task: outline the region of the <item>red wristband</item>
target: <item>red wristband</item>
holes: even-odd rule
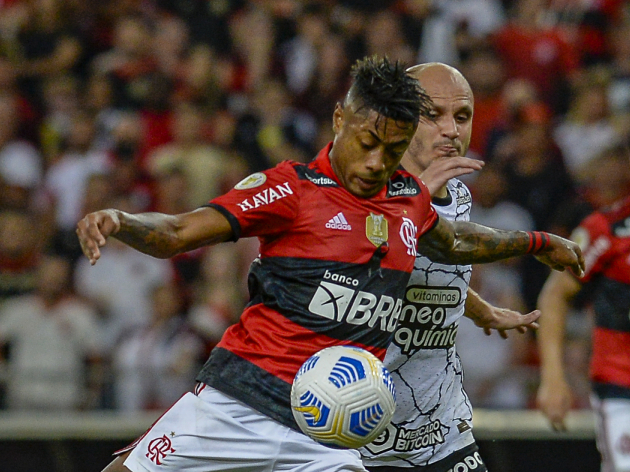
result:
[[[544,232],[535,231],[527,232],[530,239],[529,244],[527,251],[527,254],[537,254],[542,250],[548,247],[550,243],[550,239],[548,233]]]

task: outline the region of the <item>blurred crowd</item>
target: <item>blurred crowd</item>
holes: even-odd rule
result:
[[[149,258],[112,239],[93,268],[83,256],[73,230],[84,213],[111,206],[133,212],[156,211],[173,214],[198,208],[252,172],[266,169],[285,159],[307,162],[332,138],[331,115],[348,86],[350,67],[356,59],[377,53],[412,64],[430,61],[445,62],[460,69],[476,94],[473,134],[469,155],[487,161],[482,172],[465,180],[474,194],[472,220],[498,228],[548,230],[566,237],[585,214],[630,193],[628,138],[630,130],[630,8],[621,0],[101,0],[0,0],[0,409],[118,409],[128,411],[167,407],[192,385],[197,369],[247,301],[247,269],[257,252],[257,241],[246,240],[198,250],[167,260]],[[465,368],[468,391],[476,407],[530,408],[538,379],[533,334],[486,338],[472,323],[460,327],[457,343]],[[548,269],[531,257],[474,268],[471,286],[490,302],[526,312],[534,308]],[[577,310],[569,326],[569,363],[578,406],[586,406],[590,316],[587,310]]]

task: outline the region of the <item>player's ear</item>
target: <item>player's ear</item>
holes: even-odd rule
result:
[[[339,133],[343,124],[344,116],[343,118],[344,110],[343,105],[339,102],[337,102],[333,115],[333,131],[335,135]]]

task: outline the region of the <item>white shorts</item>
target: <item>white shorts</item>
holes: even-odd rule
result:
[[[602,465],[601,472],[630,472],[630,399],[616,398],[601,399],[592,394],[591,399],[592,406],[597,418],[596,440],[598,449],[602,457]]]
[[[133,472],[160,472],[185,470],[189,472],[238,471],[259,472],[284,471],[307,472],[365,472],[358,451],[333,449],[319,444],[306,436],[279,423],[236,400],[208,386],[204,386],[198,395],[187,393],[177,402],[135,443],[132,451],[123,464]]]

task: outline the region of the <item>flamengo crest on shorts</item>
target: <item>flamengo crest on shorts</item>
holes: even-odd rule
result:
[[[157,465],[161,465],[163,463],[161,461],[165,458],[167,454],[175,452],[175,450],[172,446],[171,440],[168,436],[164,434],[163,436],[151,440],[148,446],[148,451],[146,455],[149,459]]]

